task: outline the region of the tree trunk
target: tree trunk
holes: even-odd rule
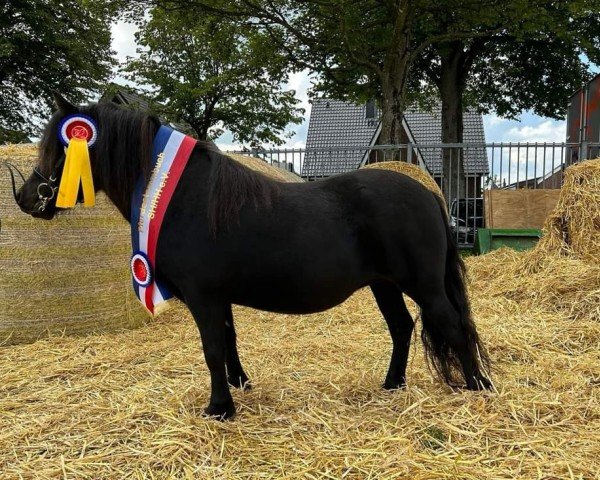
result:
[[[403,85],[394,85],[394,79],[386,79],[383,83],[383,91],[381,107],[382,109],[381,128],[381,132],[377,143],[383,145],[396,145],[402,143],[403,137],[403,129],[402,125],[405,106],[404,90]],[[404,83],[404,77],[401,82]]]
[[[463,112],[462,97],[464,89],[464,55],[463,42],[449,42],[446,48],[440,49],[441,64],[439,81],[439,85],[442,107],[442,143],[463,143]],[[463,148],[445,148],[442,155],[443,161],[443,176],[442,189],[446,198],[450,202],[457,198],[462,198],[466,197],[467,181],[465,175],[463,157]]]
[[[402,125],[406,103],[406,85],[412,60],[410,47],[412,14],[411,2],[401,1],[398,8],[398,13],[395,20],[392,46],[386,55],[383,68],[380,74],[382,93],[381,106],[382,110],[381,131],[378,141],[379,144],[397,145],[403,142],[403,129]]]

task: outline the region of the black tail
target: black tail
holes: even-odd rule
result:
[[[489,372],[490,362],[487,352],[481,342],[471,315],[471,310],[466,288],[466,272],[464,263],[459,253],[449,222],[444,200],[437,195],[434,195],[439,205],[444,220],[446,231],[446,243],[447,247],[445,273],[445,287],[448,298],[460,316],[460,325],[466,344],[466,348],[472,364],[472,371],[478,383],[487,383],[487,379],[483,378],[482,372]],[[422,338],[428,360],[438,374],[449,384],[456,384],[462,376],[463,370],[459,357],[439,331],[427,330],[427,322],[423,322]],[[466,383],[470,383],[468,378]]]

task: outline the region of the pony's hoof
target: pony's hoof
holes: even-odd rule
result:
[[[215,420],[224,421],[230,419],[234,417],[236,413],[235,406],[232,399],[228,402],[223,404],[211,402],[205,410],[204,412],[205,416]]]
[[[241,375],[239,376],[229,376],[228,381],[229,385],[235,388],[240,388],[245,391],[250,390],[252,386],[247,376],[245,375]]]
[[[386,379],[382,387],[386,390],[396,390],[405,389],[406,387],[406,383],[404,380],[400,381],[391,381]]]
[[[467,384],[466,389],[474,391],[493,390],[493,386],[490,380],[483,376],[479,376],[466,383]]]

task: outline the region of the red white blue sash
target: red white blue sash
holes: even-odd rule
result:
[[[155,314],[160,304],[173,296],[155,275],[156,249],[162,223],[165,213],[193,149],[196,144],[196,140],[165,126],[161,126],[154,140],[152,157],[153,167],[151,176],[147,183],[143,177],[138,179],[132,199],[131,224],[133,255],[131,259],[131,266],[134,290],[138,298],[151,314]]]

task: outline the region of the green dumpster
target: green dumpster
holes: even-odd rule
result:
[[[479,228],[475,240],[474,250],[476,254],[484,254],[496,249],[503,247],[507,247],[519,251],[527,250],[533,248],[538,241],[542,236],[542,231],[538,229],[497,229]]]

